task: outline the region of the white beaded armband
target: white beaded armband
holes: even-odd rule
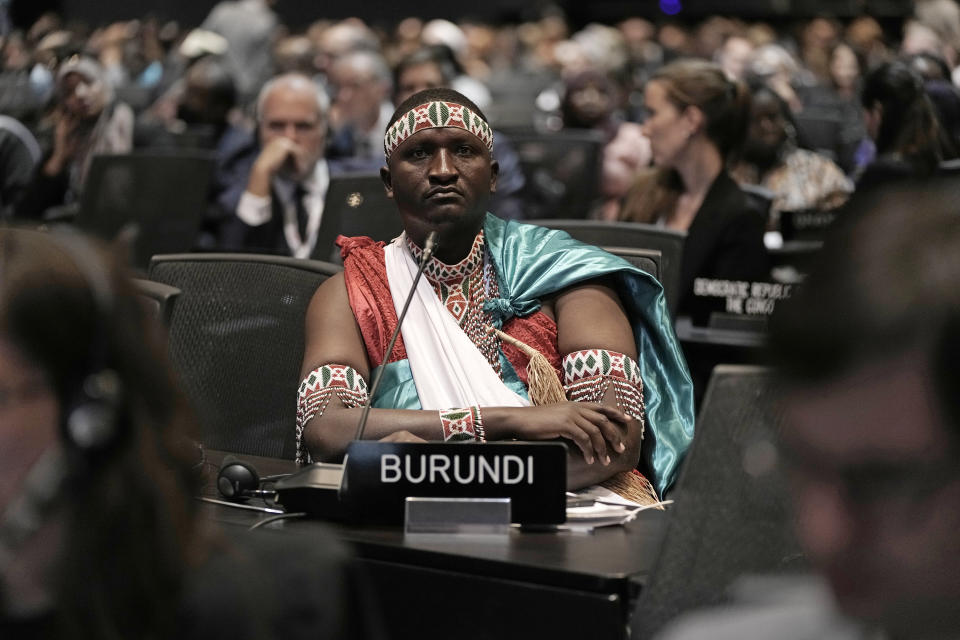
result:
[[[349,366],[334,364],[328,364],[321,366],[310,372],[300,384],[298,392],[296,423],[296,462],[301,465],[311,462],[310,457],[302,442],[303,431],[307,423],[315,417],[323,414],[332,397],[336,395],[346,408],[353,408],[363,406],[367,400],[368,394],[366,382],[358,372]]]
[[[563,357],[564,386],[568,399],[572,401],[601,403],[611,385],[614,389],[618,407],[623,411],[640,422],[642,430],[645,424],[645,407],[643,397],[643,385],[638,365],[633,359],[622,353],[600,349],[575,351]]]

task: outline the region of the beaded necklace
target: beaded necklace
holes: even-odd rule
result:
[[[424,268],[424,274],[441,301],[457,322],[460,327],[477,347],[497,373],[502,376],[500,362],[500,339],[485,330],[485,326],[491,323],[492,318],[483,308],[486,299],[499,297],[497,282],[489,256],[486,251],[483,230],[474,239],[471,250],[464,259],[453,265],[447,265],[433,256]],[[407,246],[416,261],[420,261],[422,250],[406,237]]]

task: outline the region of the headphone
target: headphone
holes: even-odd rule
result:
[[[110,366],[109,336],[112,327],[115,298],[110,282],[110,275],[91,243],[80,234],[50,234],[51,238],[68,256],[81,274],[94,301],[94,325],[86,364],[82,373],[66,393],[61,411],[61,432],[69,448],[86,456],[93,456],[113,447],[124,433],[121,417],[124,403],[123,386],[117,371]]]
[[[238,501],[243,501],[250,497],[262,497],[269,500],[275,496],[275,491],[271,488],[261,489],[262,486],[267,485],[288,474],[260,477],[256,470],[252,465],[233,456],[228,455],[222,461],[217,478],[217,487],[220,494],[229,500]]]

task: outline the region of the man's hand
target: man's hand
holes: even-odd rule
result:
[[[254,165],[247,184],[247,192],[260,197],[267,197],[270,192],[270,185],[274,176],[281,172],[296,176],[304,176],[308,171],[306,153],[302,147],[286,137],[276,137],[263,148]]]
[[[549,440],[560,438],[569,439],[580,448],[587,463],[592,464],[596,459],[606,466],[611,463],[610,452],[622,453],[625,449],[626,427],[631,418],[616,407],[601,404],[573,402],[567,402],[512,410],[500,408],[483,409],[485,422],[500,423],[511,436],[521,440]]]

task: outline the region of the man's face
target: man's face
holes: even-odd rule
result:
[[[315,92],[312,87],[293,87],[281,85],[270,92],[263,104],[259,127],[261,142],[264,147],[277,138],[284,137],[295,143],[300,148],[295,159],[291,158],[289,165],[284,172],[291,178],[304,178],[312,172],[317,162],[323,156],[325,139],[324,122],[319,110]]]
[[[443,75],[438,65],[431,62],[427,62],[405,68],[397,79],[395,91],[394,101],[397,106],[414,94],[423,90],[445,86]]]
[[[783,451],[788,460],[799,536],[809,555],[830,582],[840,608],[853,616],[879,623],[892,632],[929,629],[931,624],[957,624],[960,589],[960,468],[955,440],[942,420],[925,359],[914,353],[869,364],[835,381],[793,392],[787,398]]]
[[[462,231],[472,236],[478,231],[491,193],[495,190],[498,167],[484,143],[470,132],[453,127],[427,129],[414,134],[393,151],[387,167],[380,171],[388,194],[396,203],[407,232],[418,245],[430,230],[437,229],[442,233]]]
[[[774,162],[786,138],[787,122],[777,100],[767,92],[761,92],[752,100],[750,120],[747,139],[744,148],[744,155],[747,160],[763,165],[768,165]]]
[[[334,106],[350,122],[357,126],[368,127],[377,121],[379,115],[381,103],[388,98],[388,86],[380,80],[370,71],[357,68],[347,60],[334,63],[330,79],[335,89]]]

